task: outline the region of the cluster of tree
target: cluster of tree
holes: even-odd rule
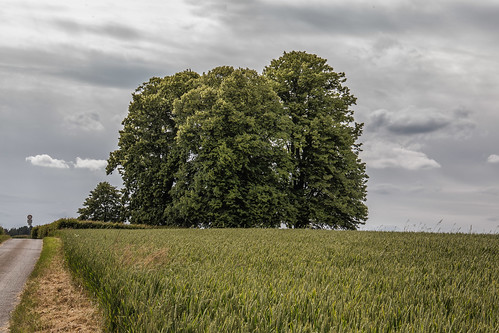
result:
[[[189,70],[162,78],[152,78],[135,91],[119,137],[118,149],[112,152],[108,160],[107,174],[117,169],[124,180],[123,199],[126,204],[125,217],[132,223],[189,227],[275,227],[284,224],[290,227],[322,227],[354,229],[367,219],[365,166],[359,158],[360,144],[356,142],[362,131],[362,124],[356,123],[350,108],[357,101],[344,84],[346,80],[344,73],[336,73],[324,59],[312,54],[293,51],[273,61],[260,74],[253,70],[229,67],[218,67],[201,75]],[[93,218],[81,212],[84,217]]]
[[[0,226],[0,235],[5,235],[6,233],[4,229],[2,229],[4,228]]]
[[[84,202],[82,208],[78,209],[79,220],[87,220],[109,222],[121,222],[125,220],[123,210],[120,191],[115,187],[106,182],[100,182],[95,189],[91,191],[89,195]]]
[[[19,236],[30,235],[31,233],[31,228],[28,226],[22,226],[22,227],[6,229],[5,232],[12,237],[15,236]],[[1,230],[0,233],[1,235]]]

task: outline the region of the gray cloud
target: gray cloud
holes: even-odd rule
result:
[[[13,73],[25,73],[26,75],[37,76],[49,75],[103,86],[133,89],[143,82],[158,73],[158,69],[152,66],[142,59],[131,59],[119,54],[89,49],[78,49],[68,44],[55,46],[48,50],[44,48],[31,48],[19,49],[2,47],[0,51],[3,55],[3,60],[7,65],[3,65],[2,71]]]
[[[54,68],[51,70],[52,74],[76,80],[109,87],[129,88],[133,89],[154,75],[158,71],[145,64],[147,63],[138,59],[130,59],[114,54],[107,54],[101,51],[75,50],[69,47],[65,49],[58,50],[65,54],[67,63],[63,68]]]
[[[470,113],[463,110],[459,110],[450,113],[446,113],[433,109],[420,109],[412,106],[396,112],[392,112],[384,109],[376,110],[369,115],[367,130],[373,132],[377,132],[385,130],[396,135],[410,135],[427,134],[439,132],[439,134],[446,133],[450,135],[458,134],[461,136],[474,129],[476,125],[469,118]]]
[[[384,10],[376,10],[370,5],[351,5],[345,6],[332,3],[319,5],[312,3],[297,3],[293,2],[276,4],[269,2],[255,1],[251,2],[243,1],[238,1],[234,3],[228,3],[223,0],[213,0],[200,2],[189,1],[193,6],[193,13],[200,16],[219,20],[225,24],[240,31],[247,31],[264,30],[271,34],[280,33],[285,30],[291,32],[309,33],[313,31],[324,33],[333,31],[337,33],[357,34],[366,32],[370,34],[380,31],[395,30],[397,26],[397,22],[400,18]]]
[[[430,133],[441,129],[451,124],[453,120],[434,110],[419,110],[414,107],[412,107],[396,112],[391,112],[383,109],[373,112],[370,116],[368,124],[369,130],[376,131],[382,129],[386,129],[390,132],[401,135],[408,135]]]
[[[65,120],[71,129],[81,129],[85,131],[100,131],[104,130],[104,127],[100,120],[100,116],[96,113],[84,113],[82,114],[70,115],[66,116]]]
[[[455,18],[455,22],[472,28],[474,33],[483,33],[488,35],[490,31],[497,29],[497,19],[499,16],[499,4],[495,1],[488,2],[472,3],[465,1],[461,2],[457,2],[451,6],[449,14],[453,15]],[[499,40],[499,36],[496,35],[497,40]]]
[[[471,4],[462,2],[428,3],[415,6],[411,3],[403,2],[397,2],[389,4],[375,4],[352,1],[346,2],[301,2],[293,1],[276,3],[271,1],[240,1],[211,0],[202,2],[194,1],[188,1],[192,7],[192,11],[195,15],[219,21],[239,32],[262,31],[271,34],[279,34],[284,31],[288,32],[331,34],[368,37],[378,34],[393,34],[397,35],[432,32],[437,31],[456,36],[461,30],[486,31],[497,27],[497,17],[499,13],[499,6],[494,3]]]
[[[144,35],[136,29],[129,26],[117,23],[110,23],[95,25],[85,24],[73,21],[62,19],[57,19],[52,23],[56,29],[61,29],[71,35],[78,34],[84,34],[86,33],[101,36],[106,36],[115,39],[130,41],[138,40],[144,37]]]
[[[388,184],[384,183],[386,184],[378,184],[374,186],[369,187],[369,193],[374,193],[382,195],[392,195],[397,192],[400,192],[400,189],[396,186],[392,184]]]

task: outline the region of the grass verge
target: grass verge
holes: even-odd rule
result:
[[[13,312],[10,323],[10,329],[12,333],[21,332],[97,332],[102,331],[102,317],[96,306],[87,296],[82,288],[73,281],[70,274],[65,267],[62,251],[62,243],[59,238],[45,237],[40,258],[28,280],[26,287],[22,294],[20,303]]]
[[[6,235],[0,235],[0,243],[1,243],[6,240],[10,238],[10,236]]]

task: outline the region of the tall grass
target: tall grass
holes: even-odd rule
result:
[[[483,235],[286,230],[65,230],[60,233],[70,268],[84,279],[89,287],[97,296],[106,313],[107,330],[119,332],[163,332],[186,331],[221,332],[245,331],[268,332],[391,332],[494,332],[499,330],[499,235]]]

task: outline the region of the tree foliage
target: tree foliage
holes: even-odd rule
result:
[[[124,183],[124,200],[127,204],[126,214],[131,223],[141,223],[154,225],[163,224],[166,219],[165,209],[171,205],[172,201],[170,192],[175,182],[175,174],[178,169],[179,157],[179,152],[175,141],[177,126],[173,116],[173,103],[185,93],[193,88],[195,81],[200,75],[191,71],[185,71],[163,79],[157,78],[151,78],[149,82],[142,85],[134,92],[127,116],[124,120],[118,144],[119,149],[111,153],[108,162],[107,170],[108,174],[118,168]]]
[[[286,113],[292,121],[287,149],[293,162],[289,192],[298,211],[295,227],[303,227],[311,224],[318,227],[329,226],[352,229],[367,218],[367,208],[364,203],[366,194],[366,181],[365,166],[359,159],[360,144],[356,142],[362,132],[362,125],[354,122],[353,112],[350,108],[357,100],[343,84],[346,80],[344,73],[336,73],[321,57],[303,52],[291,52],[274,61],[264,71],[264,75],[275,82],[275,89],[283,104]]]
[[[183,95],[174,105],[174,113],[181,121],[177,135],[177,143],[183,153],[175,186],[172,192],[174,201],[168,215],[176,216],[182,225],[190,225],[194,222],[198,225],[214,227],[227,227],[278,226],[285,218],[285,209],[288,204],[283,191],[286,173],[279,168],[286,167],[286,156],[284,148],[286,140],[287,121],[277,96],[266,79],[253,70],[224,67],[215,69],[205,75],[197,88]]]
[[[121,195],[117,188],[111,185],[107,182],[100,182],[95,189],[90,192],[90,194],[83,203],[83,208],[78,209],[79,219],[82,220],[88,220],[110,222],[123,222],[123,217],[122,208]]]
[[[290,52],[271,62],[262,75],[251,69],[235,69],[228,66],[218,67],[202,75],[187,70],[164,78],[153,78],[139,87],[135,92],[121,131],[117,150],[110,154],[107,172],[119,171],[124,181],[124,199],[127,204],[127,216],[132,223],[140,223],[189,227],[276,227],[283,223],[290,227],[325,227],[353,229],[367,219],[365,166],[357,157],[361,146],[356,142],[362,131],[362,125],[355,123],[350,107],[356,101],[344,84],[344,73],[335,73],[325,60],[304,52]]]

